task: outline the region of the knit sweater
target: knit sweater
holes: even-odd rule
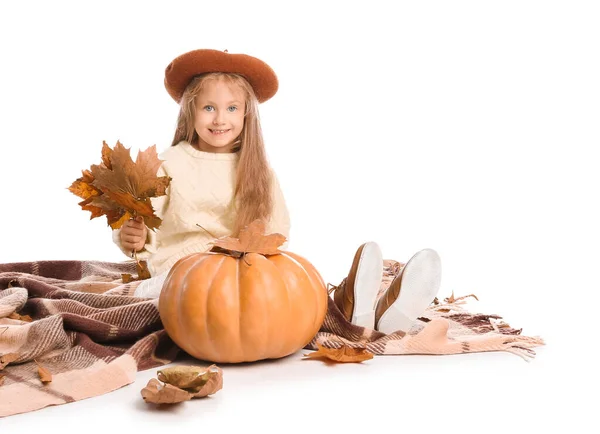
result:
[[[172,178],[166,195],[151,199],[155,214],[163,221],[156,231],[149,230],[144,249],[137,253],[137,258],[146,260],[152,276],[167,272],[181,258],[193,253],[209,251],[212,246],[208,244],[214,239],[208,232],[218,238],[231,235],[236,217],[233,202],[238,153],[212,153],[200,151],[184,141],[160,153],[159,158],[163,161],[156,176],[168,176]],[[271,170],[273,182],[272,186],[273,212],[266,229],[267,233],[279,233],[288,238],[290,228],[289,213],[275,173]],[[124,250],[120,242],[120,229],[112,231],[113,240],[129,258],[132,252]]]

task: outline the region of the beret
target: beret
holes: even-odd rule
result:
[[[264,102],[274,96],[278,89],[278,79],[272,68],[260,59],[244,54],[231,54],[226,51],[207,49],[198,49],[183,54],[172,60],[165,70],[164,85],[170,96],[179,104],[185,89],[195,76],[210,72],[219,72],[236,73],[244,77],[252,87],[259,102]]]

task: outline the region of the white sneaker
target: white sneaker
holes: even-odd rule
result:
[[[416,253],[406,264],[392,282],[389,287],[378,300],[375,313],[376,329],[384,333],[389,334],[397,331],[408,332],[417,319],[433,301],[437,294],[441,283],[441,260],[437,252],[431,249],[425,249]]]
[[[349,274],[335,290],[333,300],[347,320],[358,326],[374,329],[375,323],[375,305],[383,276],[383,261],[381,249],[376,242],[366,242],[360,246],[356,252]]]

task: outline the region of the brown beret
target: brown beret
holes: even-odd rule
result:
[[[188,52],[177,57],[166,67],[164,83],[169,95],[179,104],[185,89],[194,77],[201,74],[211,72],[225,72],[241,74],[252,87],[260,103],[264,102],[274,96],[278,89],[278,80],[274,71],[264,62],[254,57],[243,54],[232,54],[218,50],[206,49],[199,49]]]

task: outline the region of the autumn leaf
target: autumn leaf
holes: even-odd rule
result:
[[[0,357],[0,370],[4,369],[7,365],[18,359],[18,354],[14,353],[8,353],[1,356]]]
[[[346,362],[355,363],[371,359],[375,356],[364,348],[356,348],[350,347],[344,344],[339,348],[327,348],[318,343],[316,343],[318,350],[304,355],[307,359],[316,358],[325,358],[337,362],[348,363]]]
[[[171,178],[167,176],[158,177],[157,173],[162,162],[158,157],[155,144],[143,151],[138,152],[135,163],[131,158],[130,151],[118,141],[113,150],[104,141],[101,156],[101,163],[97,165],[91,165],[90,170],[84,170],[81,177],[74,181],[68,189],[74,194],[83,199],[79,204],[83,210],[91,212],[91,219],[105,215],[108,223],[113,229],[118,229],[128,220],[139,216],[143,217],[145,225],[151,229],[157,229],[163,221],[156,216],[152,205],[151,198],[162,196],[166,194],[166,190],[170,184]]]
[[[14,312],[10,314],[9,314],[7,318],[15,320],[23,321],[27,322],[31,322],[34,320],[28,315],[21,315],[15,312]]]
[[[286,240],[286,237],[277,233],[265,235],[265,221],[258,219],[240,231],[239,238],[229,237],[224,237],[217,240],[212,244],[217,248],[213,250],[219,252],[221,248],[226,251],[236,252],[241,254],[248,253],[258,253],[264,255],[274,255],[282,252],[278,249]]]
[[[41,365],[39,362],[35,361],[38,367],[38,374],[42,383],[46,384],[52,381],[52,375],[48,369]]]
[[[134,278],[131,274],[127,273],[122,273],[121,275],[123,283],[129,283],[133,281],[149,279],[151,275],[148,268],[147,261],[141,260],[136,262],[138,277]]]
[[[145,402],[157,404],[172,404],[187,401],[192,399],[192,394],[169,384],[163,384],[153,377],[143,389],[142,388],[141,394]]]
[[[457,302],[458,301],[465,299],[469,297],[472,297],[479,301],[476,295],[472,294],[455,298],[454,293],[452,290],[451,296],[444,299],[445,302],[449,304],[452,304]]]
[[[158,404],[177,403],[189,400],[193,398],[201,398],[215,393],[221,389],[223,384],[223,375],[222,370],[213,364],[207,368],[196,366],[177,366],[161,370],[157,372],[158,379],[151,379],[146,386],[141,392],[144,401]]]

